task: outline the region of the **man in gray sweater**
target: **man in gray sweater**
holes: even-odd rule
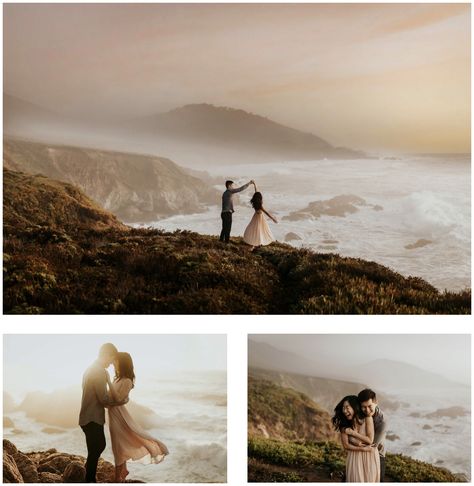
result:
[[[374,443],[378,450],[380,458],[380,482],[384,482],[385,470],[385,439],[387,431],[387,422],[380,408],[377,403],[376,393],[370,389],[364,389],[358,394],[358,398],[361,405],[362,412],[367,416],[373,417],[374,427]]]
[[[96,473],[98,461],[106,446],[106,442],[104,433],[105,415],[105,408],[125,404],[128,400],[121,402],[114,402],[107,392],[107,368],[112,364],[118,352],[117,348],[112,343],[107,343],[101,346],[98,358],[84,373],[82,386],[83,390],[79,419],[79,423],[86,437],[86,441],[88,454],[85,466],[86,470],[85,482],[96,483]]]
[[[233,187],[233,181],[227,180],[225,184],[226,188],[222,196],[222,210],[221,214],[222,224],[222,228],[220,236],[220,241],[223,242],[228,243],[230,238],[230,234],[232,225],[232,215],[234,211],[233,202],[233,194],[240,192],[246,189],[250,184],[254,184],[253,179],[246,184],[240,187],[236,188]]]

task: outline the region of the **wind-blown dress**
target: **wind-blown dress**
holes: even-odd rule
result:
[[[380,459],[377,447],[372,447],[367,451],[356,451],[348,450],[346,462],[346,482],[352,482],[356,483],[369,482],[373,483],[380,482]],[[366,435],[366,425],[364,421],[359,430],[359,434]]]
[[[165,444],[151,436],[140,427],[130,415],[125,405],[108,408],[109,425],[112,447],[116,466],[123,464],[126,460],[138,460],[148,455],[151,457],[151,462],[159,464],[169,452]],[[127,398],[133,386],[132,381],[126,377],[117,381],[112,384],[118,401],[122,401]]]
[[[256,210],[249,224],[245,230],[243,238],[246,243],[252,246],[263,246],[269,244],[275,240],[266,220],[264,216],[264,212],[261,210]]]

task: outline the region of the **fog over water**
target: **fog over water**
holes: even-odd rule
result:
[[[406,276],[410,275],[424,278],[439,289],[459,290],[470,286],[470,158],[459,156],[432,157],[406,156],[398,159],[376,159],[335,161],[331,160],[261,164],[225,165],[208,168],[211,175],[224,180],[229,178],[235,180],[237,186],[254,178],[264,197],[264,206],[278,218],[280,224],[269,223],[276,240],[283,241],[289,232],[296,233],[302,240],[289,242],[296,246],[309,247],[316,251],[360,258],[381,263]],[[312,201],[326,200],[340,195],[354,195],[364,199],[366,204],[357,206],[357,211],[344,217],[323,215],[319,218],[311,217],[296,221],[283,220],[290,212],[303,209]],[[208,234],[218,234],[220,230],[220,201],[216,201],[216,206],[209,207],[206,213],[176,216],[155,222],[154,226],[168,230],[187,229]],[[241,236],[253,213],[249,203],[252,192],[251,187],[239,195],[240,200],[233,218],[232,236]],[[223,191],[223,183],[215,187]]]

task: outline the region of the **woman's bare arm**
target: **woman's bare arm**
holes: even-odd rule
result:
[[[271,219],[276,223],[278,223],[278,221],[269,213],[262,207],[262,211]]]
[[[361,446],[356,446],[349,443],[349,437],[346,433],[342,432],[341,433],[341,437],[342,445],[345,450],[360,451],[366,451],[370,450],[371,445]]]

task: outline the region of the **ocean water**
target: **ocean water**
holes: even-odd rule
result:
[[[278,218],[279,224],[269,223],[277,240],[284,241],[286,233],[297,233],[302,240],[289,242],[294,246],[311,248],[319,252],[329,252],[379,262],[402,274],[422,277],[439,289],[460,290],[470,286],[470,159],[465,157],[407,157],[399,160],[376,159],[372,160],[314,161],[245,165],[207,169],[213,177],[232,178],[239,184],[254,179],[263,195],[265,207]],[[367,204],[354,213],[344,217],[324,216],[297,221],[282,220],[290,212],[303,209],[311,202],[349,194],[363,198]],[[184,229],[216,235],[220,232],[220,200],[209,207],[205,213],[175,216],[155,222],[153,226],[167,230]],[[242,235],[253,213],[249,203],[252,192],[250,188],[240,194],[233,223],[232,236]],[[426,246],[414,249],[404,248],[422,239],[431,241]],[[374,205],[382,206],[383,210],[373,210]],[[215,187],[222,191],[223,185]]]
[[[154,425],[148,432],[165,443],[170,453],[161,464],[151,464],[146,460],[128,463],[130,477],[147,482],[226,482],[227,458],[227,388],[225,372],[185,372],[164,374],[142,381],[148,383],[146,388],[138,386],[131,391],[130,399],[139,404],[151,408],[157,415]],[[43,432],[45,425],[25,416],[24,411],[5,414],[12,419],[19,432],[15,432],[11,429],[4,429],[4,437],[12,441],[22,452],[55,448],[62,452],[86,455],[84,435],[80,428],[64,429],[60,434],[50,434]],[[113,463],[113,457],[106,426],[107,447],[101,457]]]
[[[470,406],[470,391],[466,388],[457,390],[451,389],[431,391],[429,393],[399,392],[395,397],[402,402],[402,406],[396,411],[385,410],[385,415],[388,422],[388,428],[389,434],[396,434],[399,438],[386,441],[386,448],[389,453],[400,453],[442,467],[446,468],[455,473],[462,473],[471,478],[471,429]],[[468,411],[468,415],[457,417],[440,417],[428,418],[427,415],[437,410],[455,406],[459,406]],[[383,402],[381,406],[383,410]]]

